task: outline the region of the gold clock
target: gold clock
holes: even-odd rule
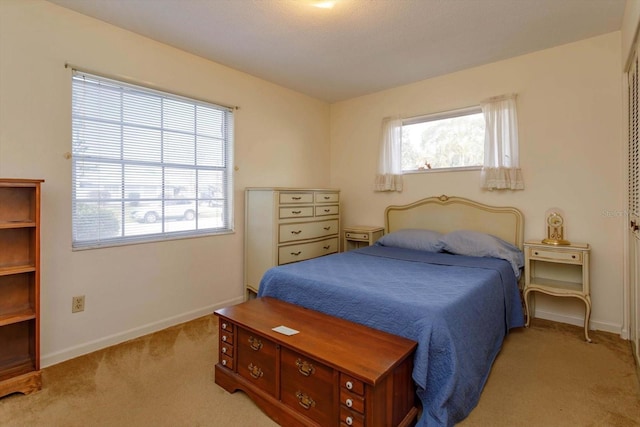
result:
[[[564,218],[558,211],[552,211],[548,213],[546,220],[547,224],[547,237],[541,241],[545,244],[556,245],[568,245],[571,243],[564,239]]]

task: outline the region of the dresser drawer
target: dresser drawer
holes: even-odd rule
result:
[[[316,242],[293,245],[285,246],[280,247],[278,251],[278,261],[279,265],[300,261],[338,252],[338,238],[331,238]]]
[[[359,427],[365,427],[365,420],[364,416],[341,405],[340,412],[340,420],[341,426]]]
[[[314,208],[311,206],[302,206],[298,207],[279,207],[279,219],[298,218],[306,218],[314,216]]]
[[[353,393],[360,395],[364,395],[364,384],[363,382],[352,377],[348,375],[341,373],[340,378],[340,386],[343,387]]]
[[[282,243],[301,240],[305,240],[323,237],[333,235],[338,233],[338,220],[330,220],[326,221],[320,221],[303,223],[285,224],[281,224],[279,227],[279,241]]]
[[[558,250],[560,249],[549,250],[534,248],[529,248],[529,257],[532,259],[546,260],[553,261],[560,261],[566,263],[573,263],[580,264],[583,262],[582,255],[582,251],[568,250]]]
[[[236,353],[237,351],[236,361],[238,374],[247,379],[261,389],[273,395],[276,395],[276,345],[272,342],[258,335],[252,333],[242,328],[238,328],[237,332]]]
[[[345,236],[346,238],[354,240],[359,240],[368,241],[370,237],[371,236],[367,233],[347,232],[346,231]]]
[[[231,370],[234,370],[234,359],[228,356],[224,355],[220,355],[220,362],[222,365],[223,366]]]
[[[337,215],[339,214],[339,205],[327,205],[323,206],[316,206],[315,209],[315,216],[320,217],[318,216]]]
[[[234,357],[234,349],[233,345],[230,345],[226,343],[221,342],[220,345],[220,353],[229,357],[232,358]]]
[[[340,400],[341,404],[352,410],[361,414],[364,414],[365,410],[365,406],[364,397],[348,391],[345,388],[341,387],[340,392]]]
[[[279,204],[288,204],[313,203],[314,198],[313,193],[309,192],[308,193],[304,192],[293,192],[289,193],[280,193],[279,198]]]
[[[286,348],[281,349],[281,376],[282,390],[281,399],[284,404],[301,413],[323,426],[334,425],[336,416],[333,412],[335,399],[333,395],[334,385],[333,369],[308,357]]]
[[[316,192],[315,195],[315,202],[318,203],[335,203],[339,202],[339,193],[337,192]]]

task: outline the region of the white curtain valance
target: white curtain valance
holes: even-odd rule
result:
[[[403,187],[402,166],[401,160],[402,154],[401,142],[402,138],[402,120],[399,118],[393,118],[389,117],[382,120],[382,133],[379,158],[378,172],[375,178],[374,191],[396,191],[401,192]]]
[[[491,98],[481,102],[481,106],[485,119],[485,139],[484,162],[481,175],[482,187],[489,190],[500,189],[507,189],[516,190],[525,189],[519,164],[518,131],[516,105],[516,94]]]

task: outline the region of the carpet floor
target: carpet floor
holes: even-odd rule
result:
[[[17,427],[155,426],[188,427],[211,426],[266,427],[275,425],[242,391],[230,395],[214,383],[214,365],[217,360],[217,318],[208,316],[43,369],[43,389],[29,395],[13,394],[0,399],[0,426]],[[478,405],[460,427],[491,426],[616,426],[640,426],[640,388],[629,342],[615,335],[596,331],[592,333],[593,344],[583,341],[582,328],[535,319],[529,329],[512,330],[497,358]]]

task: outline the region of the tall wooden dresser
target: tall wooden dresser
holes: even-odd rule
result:
[[[260,281],[266,270],[274,266],[305,260],[338,252],[339,248],[340,213],[340,191],[335,189],[317,189],[256,187],[245,189],[245,237],[244,260],[244,278],[247,298],[258,293]]]
[[[0,397],[17,392],[28,394],[41,388],[41,380],[39,346],[39,331],[40,245],[40,190],[42,180],[12,179],[0,179]]]

